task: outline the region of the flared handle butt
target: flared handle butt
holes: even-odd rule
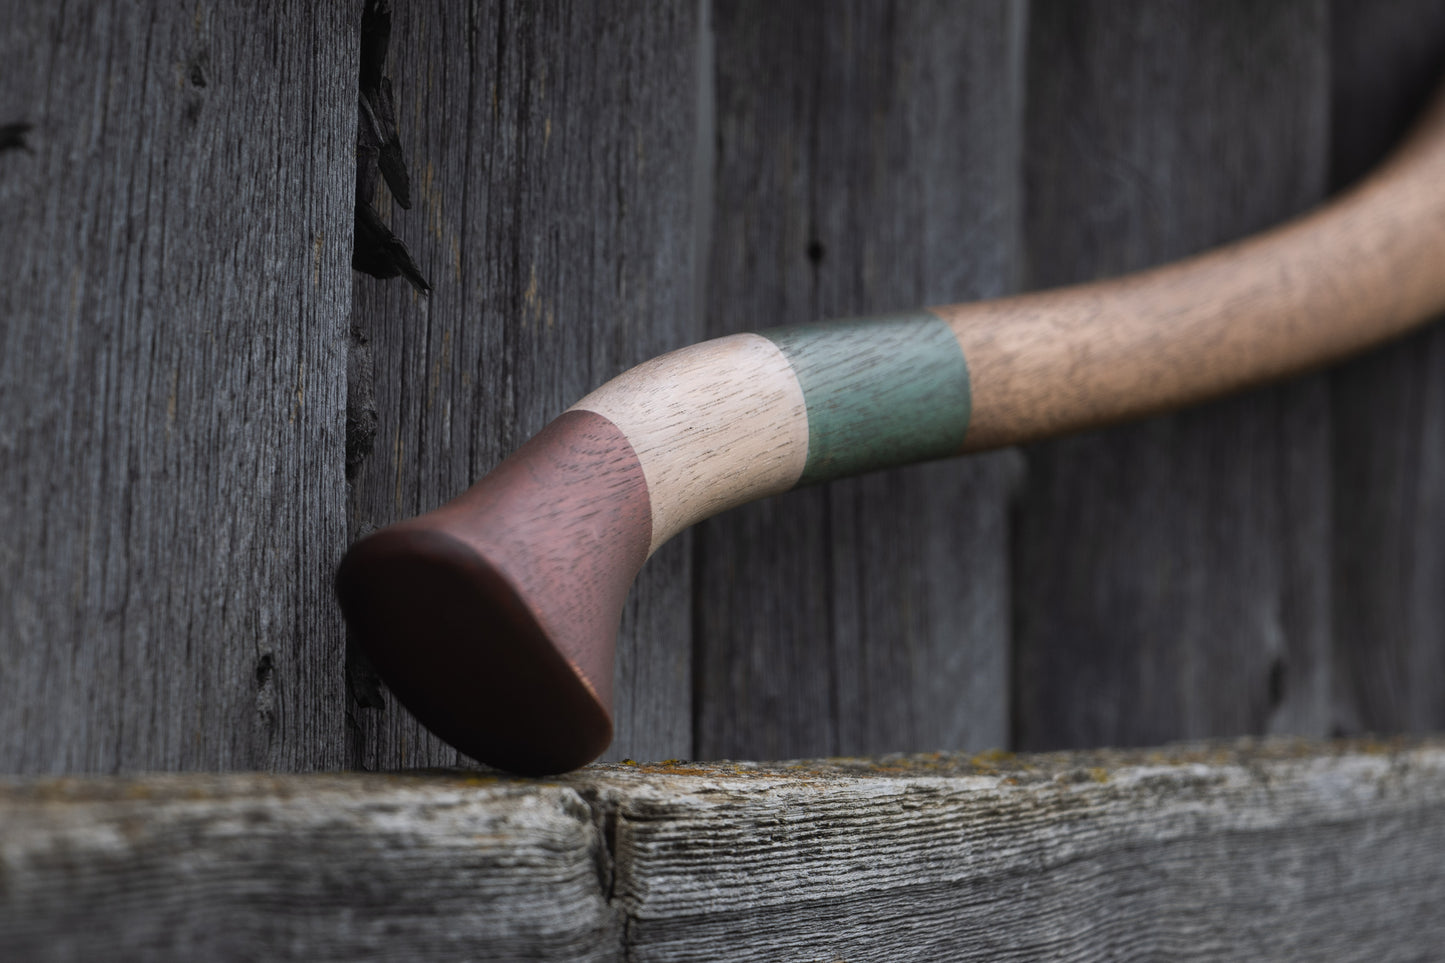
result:
[[[337,572],[336,591],[351,634],[398,699],[433,733],[480,762],[519,773],[540,775],[574,769],[596,758],[611,741],[613,652],[623,604],[652,540],[646,480],[628,441],[609,421],[589,411],[566,412],[460,497],[434,511],[377,532],[351,547]]]

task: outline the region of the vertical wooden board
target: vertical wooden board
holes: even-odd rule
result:
[[[941,3],[719,3],[715,6],[717,145],[708,313],[709,335],[994,295],[1013,289],[1016,274],[1024,6],[1016,3],[962,7]],[[1017,461],[1005,454],[885,473],[794,493],[730,513],[703,525],[696,536],[695,735],[699,756],[777,757],[1001,744],[1005,736],[1008,608],[1006,502]]]
[[[1017,505],[1014,548],[1015,682],[1014,741],[1025,748],[1154,743],[1186,737],[1268,731],[1318,734],[1328,725],[1329,412],[1325,381],[1317,377],[1146,423],[1035,446],[1027,451],[1028,481]],[[1318,200],[1325,188],[1327,131],[1328,9],[1323,3],[1043,1],[1033,4],[1030,28],[1026,247],[1032,288],[1106,276],[1178,257],[1274,223]]]
[[[356,12],[328,5],[124,4],[13,4],[0,37],[0,124],[29,122],[28,148],[0,151],[0,218],[8,238],[0,313],[0,770],[15,772],[332,767],[342,763],[342,634],[328,582],[345,540],[343,425],[356,92]]]
[[[1335,548],[1333,582],[1335,727],[1341,732],[1445,729],[1445,502],[1445,330],[1438,325],[1331,374]],[[1336,0],[1333,4],[1333,79],[1331,180],[1342,188],[1370,167],[1402,133],[1426,97],[1445,77],[1445,2],[1412,0],[1367,3]]]
[[[435,0],[396,5],[389,71],[395,91],[401,142],[412,169],[414,208],[404,212],[383,195],[377,202],[435,289],[423,300],[400,282],[358,281],[356,323],[372,352],[378,433],[354,480],[349,506],[353,536],[434,507],[456,495],[592,387],[648,357],[700,339],[693,313],[691,210],[696,23],[692,6],[481,4]],[[690,556],[685,538],[649,561],[629,602],[619,642],[616,752],[648,758],[690,755]],[[384,710],[351,703],[352,763],[370,768],[454,763],[458,758],[388,698]],[[354,695],[363,695],[367,681],[354,674]]]

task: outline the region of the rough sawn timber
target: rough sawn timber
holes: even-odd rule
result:
[[[574,789],[454,773],[435,776],[202,774],[110,779],[6,780],[0,789],[0,960],[111,960],[610,959],[618,942],[615,920],[602,895],[595,863],[600,836],[587,807]]]
[[[1403,742],[1263,742],[1027,756],[987,753],[773,764],[603,765],[542,782],[458,772],[292,776],[212,775],[0,781],[0,957],[8,959],[379,959],[859,960],[1312,958],[1384,960],[1423,958],[1445,941],[1445,737]]]
[[[110,4],[6,4],[0,23],[0,124],[30,123],[27,148],[0,152],[0,219],[6,238],[0,280],[0,771],[39,773],[149,769],[324,768],[341,765],[343,635],[339,611],[326,602],[333,569],[345,545],[344,419],[355,152],[357,17],[361,4]]]

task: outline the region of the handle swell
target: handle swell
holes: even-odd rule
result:
[[[351,547],[337,573],[336,590],[351,632],[394,693],[426,727],[471,757],[517,772],[540,774],[574,769],[596,757],[611,740],[613,653],[623,603],[651,543],[651,526],[647,487],[636,455],[619,429],[595,413],[568,411],[461,496],[434,511],[380,531]]]

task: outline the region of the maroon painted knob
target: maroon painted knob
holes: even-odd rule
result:
[[[612,423],[592,412],[572,411],[561,416],[461,496],[432,512],[379,531],[351,547],[339,567],[335,586],[350,631],[394,694],[426,727],[464,753],[490,765],[525,774],[555,773],[585,765],[611,743],[613,654],[623,603],[651,545],[651,516],[645,479],[632,447]]]

